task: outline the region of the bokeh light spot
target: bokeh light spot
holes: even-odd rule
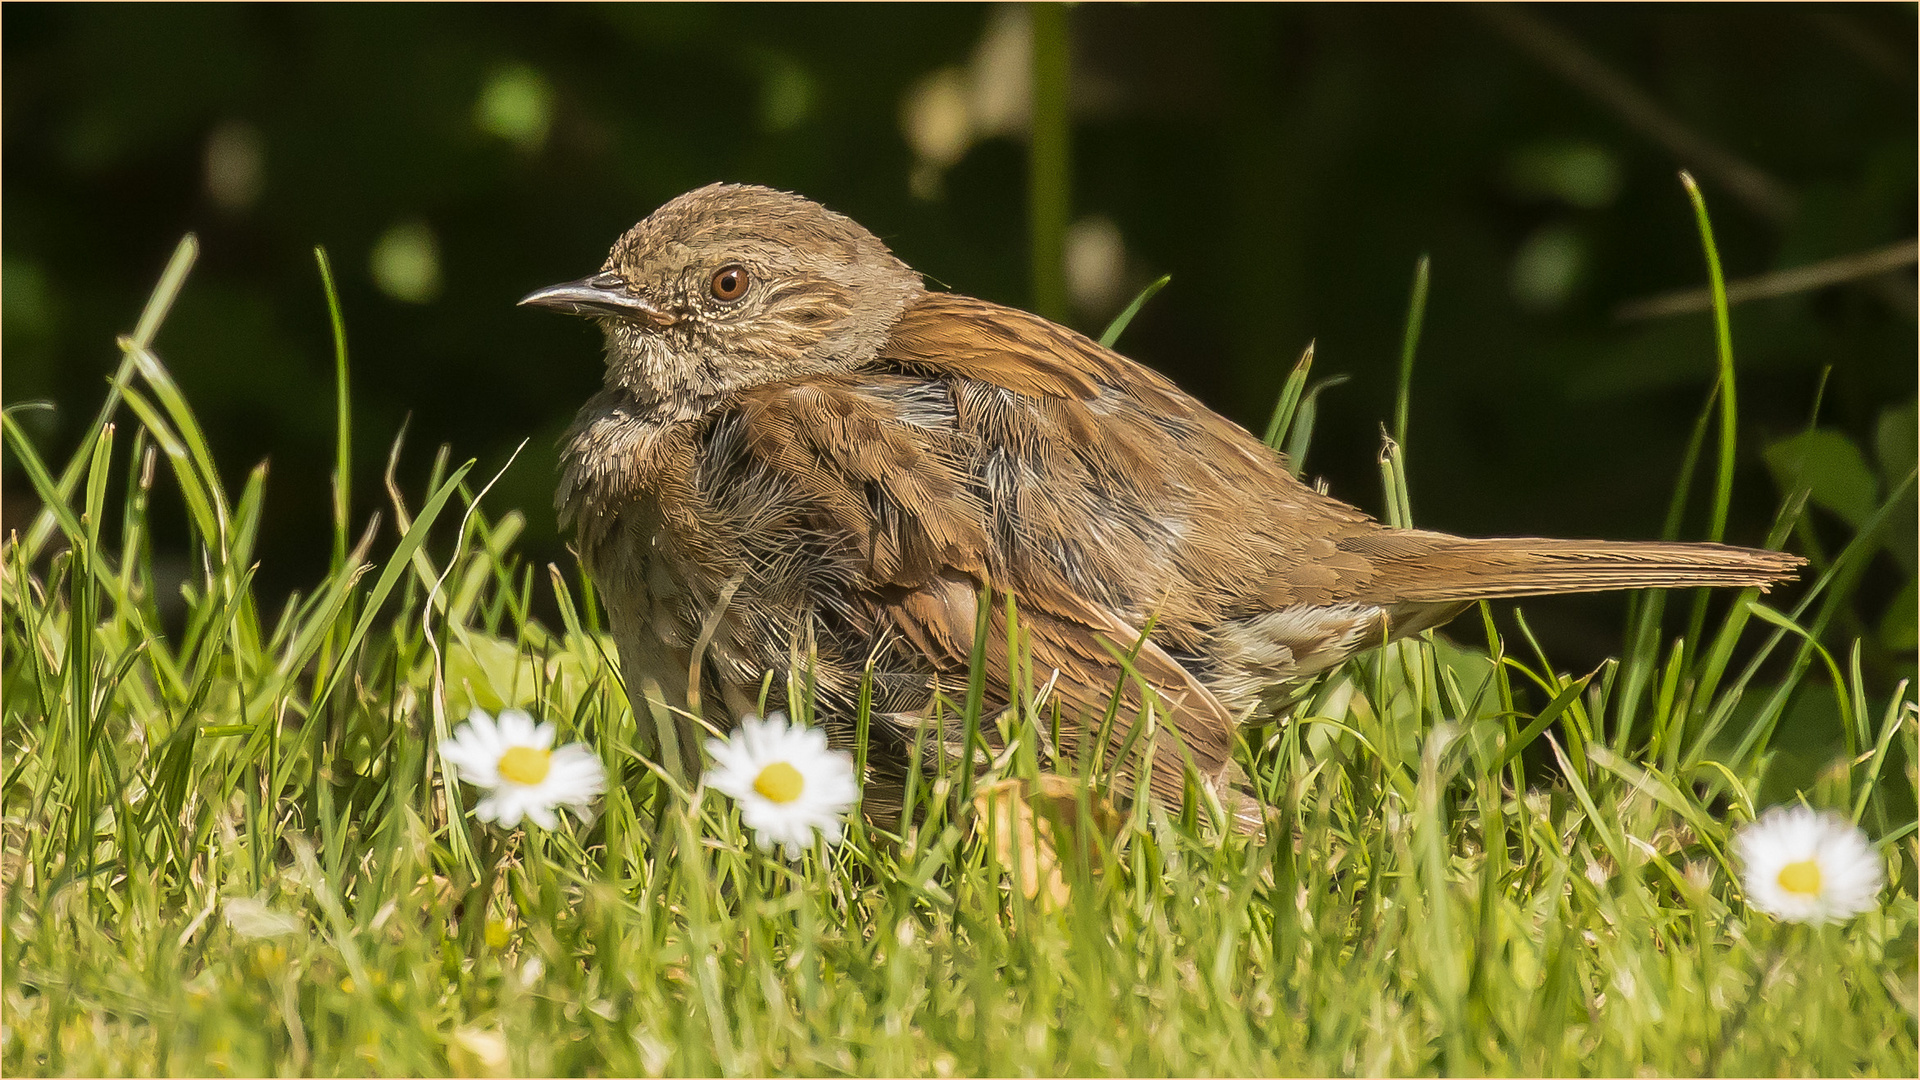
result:
[[[1123,237],[1117,225],[1105,216],[1091,215],[1074,222],[1067,231],[1064,242],[1065,272],[1069,298],[1076,308],[1089,315],[1108,315],[1117,308],[1123,288],[1126,263],[1126,251]]]
[[[437,238],[426,222],[414,220],[399,223],[388,229],[372,249],[369,268],[377,286],[390,297],[409,303],[424,304],[437,297],[441,289],[441,274]]]
[[[217,207],[232,212],[246,211],[257,202],[264,188],[266,155],[264,138],[257,127],[245,121],[234,120],[221,123],[209,134],[204,153],[205,186],[209,197]]]
[[[524,151],[533,152],[543,147],[551,126],[553,110],[553,93],[545,77],[530,66],[518,64],[499,69],[490,75],[483,87],[475,109],[475,122],[479,129],[513,143]]]
[[[1570,226],[1556,223],[1542,226],[1527,238],[1516,253],[1512,264],[1510,287],[1515,300],[1526,308],[1537,311],[1550,311],[1563,307],[1578,285],[1586,263],[1586,244]]]

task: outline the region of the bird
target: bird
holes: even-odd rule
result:
[[[698,775],[699,714],[754,712],[768,679],[807,678],[834,742],[845,745],[864,696],[869,711],[869,784],[895,791],[914,761],[982,762],[960,720],[977,651],[983,716],[1034,700],[1052,717],[1040,751],[1060,764],[1106,759],[1115,790],[1178,809],[1195,778],[1243,823],[1259,820],[1232,754],[1243,727],[1275,719],[1299,686],[1359,651],[1440,626],[1479,600],[1639,588],[1772,586],[1805,562],[1790,554],[1709,543],[1465,537],[1388,525],[1292,476],[1282,455],[1151,369],[1035,313],[932,288],[867,228],[797,193],[719,182],[671,199],[620,237],[596,274],[531,292],[519,304],[587,316],[604,332],[605,378],[563,437],[556,509],[603,603],[645,746],[674,776]]]

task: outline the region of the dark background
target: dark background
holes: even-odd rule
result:
[[[58,411],[20,414],[37,441],[63,458],[98,403],[125,333],[180,234],[197,231],[204,254],[157,347],[197,407],[233,483],[258,459],[272,459],[260,580],[283,590],[311,582],[327,562],[333,412],[330,332],[311,248],[326,245],[336,265],[353,360],[355,520],[384,506],[379,477],[392,437],[411,416],[401,478],[415,494],[438,443],[490,473],[523,438],[532,440],[490,501],[528,514],[525,547],[536,560],[567,560],[549,506],[559,432],[600,379],[598,334],[584,322],[512,307],[527,290],[595,270],[615,236],[671,196],[716,179],[760,182],[803,192],[861,221],[946,288],[1028,306],[1027,143],[1017,123],[989,117],[943,169],[917,152],[912,118],[931,77],[988,91],[1017,84],[1025,68],[976,58],[1021,40],[1022,11],[971,6],[7,5],[4,11],[4,334],[6,403],[48,398]],[[1620,319],[1622,303],[1704,284],[1704,261],[1678,168],[1700,175],[1730,279],[1883,248],[1916,233],[1914,5],[1568,6],[1087,6],[1072,8],[1072,217],[1100,216],[1117,228],[1127,256],[1120,289],[1070,309],[1066,320],[1095,334],[1141,283],[1173,275],[1120,345],[1257,431],[1302,346],[1317,339],[1316,374],[1352,376],[1324,396],[1309,471],[1377,513],[1379,424],[1392,418],[1400,338],[1416,257],[1432,254],[1432,295],[1415,375],[1408,458],[1416,521],[1462,533],[1657,536],[1687,435],[1712,383],[1710,316]],[[1742,451],[1729,540],[1760,542],[1782,494],[1765,448],[1806,427],[1822,369],[1831,368],[1818,423],[1844,437],[1884,488],[1888,416],[1910,415],[1916,380],[1912,267],[1734,309]],[[1532,622],[1570,664],[1618,648],[1619,599],[1533,601]],[[1855,628],[1911,623],[1912,515],[1870,574]],[[1592,89],[1594,69],[1655,105],[1667,127]],[[7,526],[33,508],[9,459]],[[1832,547],[1845,540],[1844,520],[1819,509],[1814,524]],[[1910,664],[1910,631],[1880,634],[1899,667]],[[1542,23],[1573,51],[1539,46]],[[1733,176],[1761,175],[1761,199]]]

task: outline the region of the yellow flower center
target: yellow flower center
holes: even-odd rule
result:
[[[792,764],[785,762],[774,762],[763,768],[753,783],[754,790],[769,800],[778,803],[789,803],[799,798],[804,788],[804,777]]]
[[[1821,890],[1822,878],[1819,867],[1814,860],[1804,860],[1789,864],[1781,869],[1777,878],[1779,886],[1788,892],[1807,896],[1818,896]]]
[[[505,751],[499,760],[497,767],[500,776],[504,779],[518,784],[530,786],[538,784],[546,778],[550,770],[551,751],[523,746],[514,746]]]

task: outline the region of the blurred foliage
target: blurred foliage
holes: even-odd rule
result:
[[[354,369],[356,520],[377,506],[389,436],[408,426],[401,478],[417,483],[441,441],[493,470],[530,437],[496,497],[526,511],[529,555],[566,562],[550,509],[556,437],[600,377],[593,329],[511,306],[526,290],[593,270],[618,232],[671,196],[717,178],[766,183],[806,193],[868,225],[941,286],[1019,305],[1031,303],[1026,147],[1030,26],[1023,9],[970,6],[8,5],[4,12],[5,400],[50,399],[58,408],[19,416],[56,458],[76,444],[146,289],[182,231],[198,231],[206,256],[160,341],[229,468],[270,457],[276,494],[260,540],[262,585],[305,580],[327,557],[327,478],[333,408],[329,327],[310,248],[325,244],[338,266]],[[1708,314],[1622,321],[1621,303],[1701,285],[1706,277],[1669,146],[1526,47],[1494,13],[1471,8],[1097,6],[1070,10],[1071,186],[1065,249],[1075,325],[1094,333],[1142,284],[1172,275],[1120,344],[1244,424],[1261,425],[1294,358],[1315,339],[1320,371],[1353,377],[1321,398],[1314,472],[1372,510],[1379,422],[1391,415],[1409,275],[1419,254],[1432,254],[1432,295],[1414,378],[1407,462],[1419,522],[1464,533],[1653,537],[1714,367]],[[1776,183],[1790,208],[1759,209],[1701,169],[1730,279],[1886,248],[1916,233],[1913,6],[1550,6],[1519,12],[1554,29],[1701,140]],[[1734,308],[1744,443],[1729,539],[1758,543],[1786,485],[1812,486],[1811,542],[1836,537],[1913,465],[1915,288],[1911,268]],[[1894,521],[1857,619],[1911,666],[1914,541],[1912,511]],[[1618,598],[1540,604],[1535,624],[1563,656],[1601,655],[1617,640]],[[7,525],[31,506],[9,472]]]

